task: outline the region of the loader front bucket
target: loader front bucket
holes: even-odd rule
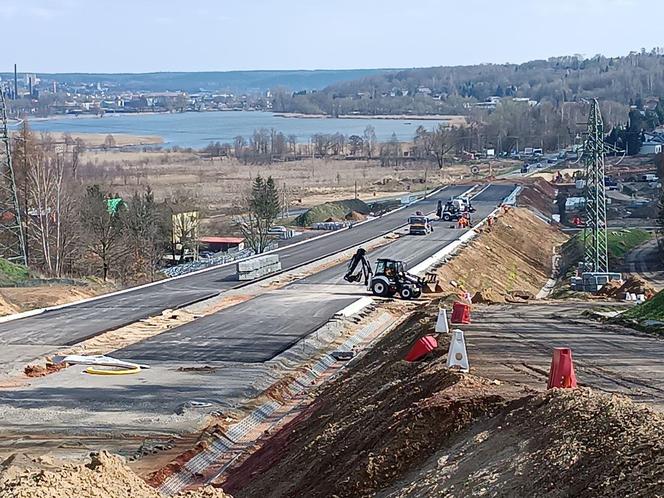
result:
[[[439,293],[443,291],[442,287],[440,286],[437,273],[432,271],[426,273],[423,279],[423,293]]]

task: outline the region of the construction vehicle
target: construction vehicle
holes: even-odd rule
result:
[[[344,276],[345,280],[351,283],[360,282],[364,276],[366,288],[378,297],[393,297],[397,295],[402,299],[418,298],[429,283],[436,283],[432,276],[422,279],[407,272],[404,262],[386,258],[381,258],[376,261],[375,271],[371,272],[371,266],[365,256],[366,251],[359,249],[349,263],[347,272]]]
[[[369,284],[369,288],[374,295],[381,297],[392,297],[397,295],[402,299],[418,298],[422,293],[425,283],[422,279],[414,275],[410,274],[406,271],[405,264],[401,261],[384,258],[377,259],[375,270]]]
[[[430,221],[426,216],[420,215],[415,215],[410,217],[408,221],[409,225],[409,233],[412,235],[426,235],[433,232],[433,227]]]
[[[467,196],[458,196],[452,198],[452,203],[458,203],[459,207],[463,212],[467,212],[472,213],[477,210],[472,206],[471,198]]]
[[[458,221],[463,215],[466,211],[465,208],[465,204],[458,202],[453,201],[455,200],[447,201],[442,210],[441,219],[445,221]]]

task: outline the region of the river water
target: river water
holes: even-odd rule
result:
[[[262,128],[274,129],[288,135],[296,135],[298,143],[307,143],[312,135],[318,133],[342,133],[346,135],[362,135],[367,125],[373,125],[378,141],[387,141],[394,132],[400,141],[412,140],[417,127],[421,125],[428,129],[432,129],[444,121],[422,120],[344,118],[317,118],[283,117],[267,112],[226,111],[222,112],[201,112],[118,115],[106,115],[102,117],[67,117],[30,121],[32,130],[41,131],[79,133],[98,133],[109,134],[118,133],[134,135],[157,135],[163,138],[165,146],[203,148],[211,142],[232,143],[236,136],[241,135],[248,139],[254,130]]]

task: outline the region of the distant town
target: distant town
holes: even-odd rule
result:
[[[85,115],[100,116],[107,113],[120,114],[143,113],[226,111],[266,111],[286,112],[292,110],[283,105],[283,98],[296,99],[316,94],[321,88],[311,88],[291,90],[281,85],[275,85],[276,90],[256,88],[239,91],[235,90],[203,89],[193,92],[182,89],[174,90],[134,89],[136,81],[125,83],[117,78],[100,76],[100,81],[89,81],[93,75],[70,75],[66,78],[55,75],[39,75],[35,73],[19,73],[16,67],[13,74],[4,73],[0,78],[0,83],[9,102],[8,109],[10,117],[17,118],[23,116],[45,117],[63,115]],[[423,85],[411,87],[394,87],[375,95],[371,92],[350,90],[343,93],[336,92],[334,99],[349,99],[356,102],[373,100],[377,98],[398,100],[407,97],[428,101],[432,104],[446,100],[449,96]],[[538,102],[527,97],[507,96],[491,96],[480,101],[465,102],[463,106],[464,111],[473,108],[489,110],[494,109],[503,98],[536,106]],[[348,114],[364,114],[356,109]],[[161,83],[153,85],[159,88]]]

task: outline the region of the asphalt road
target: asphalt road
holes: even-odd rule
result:
[[[241,285],[235,278],[235,265],[233,264],[200,273],[162,282],[152,286],[136,289],[122,294],[106,297],[29,317],[0,324],[0,344],[11,345],[41,345],[60,346],[73,344],[107,331],[156,315],[167,309],[177,308],[217,295],[221,292]],[[360,244],[394,230],[405,223],[411,211],[401,210],[371,221],[360,226],[324,237],[313,239],[303,244],[286,247],[279,251],[283,269],[287,270]],[[416,208],[425,212],[433,211],[439,199],[445,200],[467,190],[470,186],[451,186],[431,197],[416,204]]]
[[[300,280],[281,289],[196,320],[186,325],[162,333],[115,353],[118,358],[135,360],[141,362],[170,362],[177,358],[199,363],[226,361],[249,363],[268,361],[314,331],[325,323],[338,311],[358,299],[357,292],[362,292],[363,286],[348,284],[342,279],[347,267],[344,263]],[[388,257],[405,261],[409,267],[416,265],[458,238],[465,231],[449,227],[454,225],[449,222],[437,222],[433,233],[426,236],[405,236],[388,245],[368,253],[368,257],[373,263],[377,257]],[[477,210],[475,218],[479,220],[487,216],[512,190],[513,186],[493,185],[473,199],[473,204]]]

